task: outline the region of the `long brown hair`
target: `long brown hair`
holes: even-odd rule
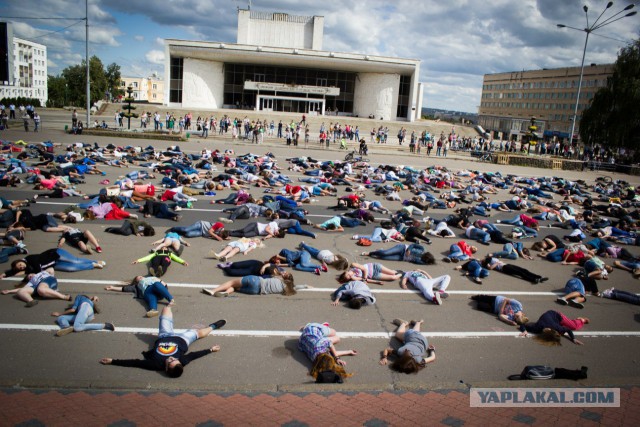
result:
[[[349,263],[347,259],[344,256],[340,255],[334,255],[334,260],[330,263],[327,264],[331,265],[338,270],[345,270],[349,267]]]
[[[405,351],[404,353],[395,360],[391,366],[392,369],[396,371],[401,373],[412,374],[416,374],[427,365],[424,360],[421,362],[417,362],[409,351]]]
[[[352,376],[353,374],[347,373],[342,365],[338,364],[333,356],[327,352],[318,355],[314,361],[311,369],[310,374],[315,380],[319,373],[326,371],[333,371],[342,378],[347,378]]]
[[[553,329],[549,328],[544,328],[542,333],[535,336],[533,338],[536,342],[542,345],[547,346],[558,346],[562,345],[561,340],[561,334],[557,331]]]

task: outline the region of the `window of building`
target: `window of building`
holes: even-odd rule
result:
[[[152,86],[153,90],[157,90],[157,84],[153,84]]]
[[[170,60],[170,79],[169,102],[178,103],[182,103],[182,93],[183,71],[183,58],[171,57]],[[226,78],[229,72],[225,72],[225,92],[226,90]]]

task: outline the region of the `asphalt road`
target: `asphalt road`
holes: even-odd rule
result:
[[[450,296],[441,307],[431,304],[415,293],[401,290],[397,283],[375,286],[377,305],[356,311],[330,305],[330,292],[336,288],[335,269],[318,277],[310,273],[294,272],[296,282],[315,286],[290,297],[237,295],[227,298],[211,298],[200,293],[200,288],[221,283],[226,279],[206,253],[223,245],[204,238],[189,239],[192,245],[182,253],[191,266],[172,265],[164,278],[178,302],[174,310],[177,328],[187,328],[225,318],[228,326],[191,346],[194,351],[219,343],[222,351],[191,363],[180,380],[171,380],[158,373],[98,364],[101,357],[135,358],[153,342],[158,320],[144,318],[145,306],[128,295],[103,291],[105,284],[128,280],[146,271],[145,265],[131,265],[131,261],[145,255],[156,237],[142,238],[114,236],[102,230],[115,224],[100,220],[82,223],[79,228],[91,230],[100,240],[105,253],[89,256],[107,261],[106,269],[72,273],[58,273],[62,292],[100,296],[102,311],[95,321],[113,321],[117,332],[84,332],[57,338],[51,312],[65,309],[65,301],[44,301],[30,310],[9,296],[0,297],[0,340],[9,345],[0,355],[0,386],[196,390],[257,390],[280,391],[308,389],[310,364],[296,348],[296,330],[309,321],[328,322],[344,337],[337,349],[358,349],[359,356],[347,358],[347,371],[355,373],[341,389],[430,389],[502,384],[508,375],[520,372],[526,364],[548,364],[573,369],[588,365],[590,377],[583,385],[638,384],[639,325],[640,315],[637,306],[591,297],[583,310],[561,308],[569,317],[586,316],[593,322],[580,333],[585,346],[576,346],[566,340],[561,347],[549,348],[517,336],[516,330],[498,321],[494,316],[474,310],[468,298],[474,293],[495,292],[519,299],[532,320],[548,309],[557,309],[554,292],[561,290],[574,268],[541,260],[513,262],[551,278],[538,286],[494,272],[480,286],[459,275],[450,264],[441,262],[427,269],[431,275],[451,274]],[[425,320],[423,330],[437,349],[437,361],[415,376],[400,375],[378,364],[379,352],[390,343],[388,335],[395,327],[389,322],[396,317]],[[39,134],[10,130],[0,134],[3,139],[33,142],[49,139],[65,144],[76,141],[148,146],[149,141],[73,136],[61,133],[67,112],[43,112],[44,131]],[[390,153],[376,154],[373,148],[372,163],[408,164],[419,167],[435,164],[456,168],[495,170],[497,166],[475,162],[462,155],[447,159],[402,156]],[[330,248],[358,262],[366,262],[348,231],[344,233],[318,232],[318,239],[303,239],[319,248]],[[285,166],[284,157],[307,154],[322,159],[340,159],[344,152],[268,146],[258,147],[235,143],[236,152],[275,153]],[[192,210],[184,210],[181,224],[188,225],[199,219],[218,219],[221,205],[209,205],[210,198],[201,197]],[[294,248],[303,238],[289,234],[285,239],[269,240],[265,248],[233,259],[266,259],[283,248]],[[500,166],[500,172],[527,175],[559,175],[593,181],[598,174]],[[26,242],[32,254],[55,246],[58,234],[38,231],[28,233]],[[608,282],[599,282],[602,289],[610,286],[636,292],[639,283],[626,273],[616,269]],[[34,213],[55,212],[79,201],[73,198],[40,201],[30,207]],[[180,144],[183,150],[199,151],[204,147],[229,148],[230,140],[192,140]],[[324,197],[309,207],[311,221],[320,222],[336,198]],[[439,260],[454,240],[435,239],[429,249]],[[34,193],[28,186],[0,191],[6,198],[20,198]],[[101,176],[87,176],[87,183],[79,188],[88,193],[97,192]],[[176,223],[150,218],[150,222],[161,232]],[[112,182],[129,169],[106,168]],[[384,262],[388,267],[407,270],[411,267],[404,262]],[[480,255],[500,249],[497,245],[480,246]],[[352,229],[359,234],[372,231],[373,225]],[[0,287],[11,288],[16,282],[4,280]],[[447,211],[428,212],[434,217],[443,217]],[[241,228],[247,221],[239,221],[228,228]],[[385,202],[388,208],[399,208],[400,203]],[[498,214],[491,219],[510,218],[511,214]],[[151,142],[154,146],[167,147],[166,142]],[[547,235],[553,229],[543,228],[540,235]],[[638,184],[637,177],[621,177]],[[392,246],[381,242],[372,248]],[[506,199],[508,194],[501,194],[493,199]],[[80,257],[75,249],[65,248]]]

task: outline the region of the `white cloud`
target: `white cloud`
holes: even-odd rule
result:
[[[145,41],[144,40],[144,36],[142,35],[135,35],[134,37],[134,41],[135,40],[139,42]]]
[[[314,0],[263,0],[254,3],[252,9],[268,12],[283,12],[295,15],[322,15],[325,21],[323,48],[329,50],[421,59],[421,81],[426,83],[424,106],[475,112],[479,101],[483,74],[489,73],[580,65],[584,33],[556,28],[557,22],[580,28],[584,26],[583,2],[589,6],[590,18],[595,19],[604,6],[601,0],[566,1],[550,0],[494,0],[487,2],[468,0],[395,0],[343,0],[339,2],[318,2]],[[105,63],[116,62],[126,69],[144,76],[153,71],[163,71],[163,49],[165,37],[187,38],[231,43],[236,41],[237,7],[246,7],[246,3],[226,0],[174,0],[163,3],[162,7],[150,7],[148,2],[125,0],[90,0],[91,54],[112,56],[103,58]],[[56,66],[64,68],[69,62],[84,55],[84,24],[80,23],[62,32],[35,40],[46,44]],[[32,11],[34,16],[63,16],[84,17],[84,2],[79,6],[70,6],[71,0],[37,0],[1,1],[4,15],[22,16],[25,10]],[[617,52],[624,43],[600,37],[590,37],[586,62],[605,63],[615,61]],[[599,31],[602,35],[630,41],[638,37],[638,16],[619,21]],[[65,21],[53,23],[27,21],[14,26],[18,37],[31,38],[73,23]],[[140,27],[125,28],[120,20],[123,14],[140,20]],[[140,44],[129,47],[130,40],[122,36],[125,32],[144,34],[144,40],[139,36],[128,36]],[[155,33],[143,26],[147,21],[160,28]],[[616,12],[629,3],[616,2],[611,11]]]
[[[145,57],[147,61],[153,64],[164,64],[165,56],[164,51],[156,50],[151,50],[146,53]]]

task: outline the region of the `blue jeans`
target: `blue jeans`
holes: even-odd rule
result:
[[[489,234],[481,229],[477,228],[472,228],[470,231],[470,238],[479,242],[486,244],[490,242],[491,238]]]
[[[311,273],[312,273],[321,266],[311,263],[311,254],[303,249],[302,251],[298,251],[298,259],[292,263],[291,267],[295,270],[305,271]]]
[[[166,287],[160,282],[158,281],[147,287],[144,292],[143,297],[149,306],[150,310],[157,310],[158,300],[165,299],[170,302],[173,298]]]
[[[4,263],[8,261],[9,260],[9,256],[17,254],[19,252],[17,247],[13,246],[11,247],[3,248],[0,252],[0,263]]]
[[[559,248],[551,252],[546,255],[546,259],[552,262],[561,262],[563,258],[563,256],[565,249],[563,248]]]
[[[69,272],[74,272],[79,271],[90,270],[94,268],[94,261],[90,259],[79,258],[75,256],[63,249],[58,248],[57,253],[59,257],[55,264],[55,270]]]
[[[91,330],[99,330],[104,329],[104,323],[89,324],[88,322],[94,319],[94,313],[92,305],[84,301],[80,306],[75,314],[70,314],[59,316],[56,320],[57,324],[63,329],[69,327],[72,323],[75,332],[79,332]]]
[[[346,227],[351,228],[361,225],[360,220],[354,218],[350,218],[341,216],[340,219],[340,224],[342,227]]]
[[[247,294],[258,295],[260,294],[260,277],[256,276],[246,276],[241,279],[241,286],[238,290],[238,292]]]
[[[520,216],[519,214],[514,218],[509,220],[507,219],[499,221],[503,224],[508,224],[512,225],[521,226],[523,225],[522,221],[520,220]]]
[[[464,254],[462,250],[457,244],[454,244],[450,246],[450,253],[448,256],[449,259],[456,259],[460,261],[468,260],[469,256],[465,254]]]
[[[636,294],[625,291],[613,289],[611,292],[611,299],[614,299],[629,303],[631,304],[640,305],[640,297]]]
[[[382,249],[370,252],[369,255],[371,257],[386,260],[402,261],[404,259],[404,255],[406,250],[405,244],[399,244],[383,251]]]
[[[505,258],[509,259],[514,260],[518,259],[518,253],[516,248],[513,243],[508,243],[503,246],[503,250],[495,253],[494,254],[493,256],[497,258]],[[516,245],[518,245],[522,246],[522,243],[516,243]]]
[[[376,227],[373,232],[373,234],[368,236],[366,235],[359,235],[360,238],[366,238],[372,241],[373,242],[382,242],[382,237],[381,237],[383,229],[380,227]]]
[[[497,226],[491,223],[487,223],[482,227],[484,228],[489,232],[495,232],[500,231]]]
[[[189,238],[198,237],[202,237],[202,221],[199,221],[194,224],[189,226],[173,227],[167,231],[174,232],[182,236]]]
[[[294,226],[287,229],[287,233],[301,235],[309,237],[315,237],[315,234],[310,232],[303,229],[298,221],[297,220]]]
[[[476,278],[484,278],[488,276],[489,275],[489,271],[481,266],[481,265],[478,261],[474,260],[472,260],[467,267],[467,271],[468,271],[470,276]]]
[[[182,339],[186,342],[188,346],[190,345],[198,339],[197,331],[194,329],[190,329],[185,331],[181,333],[175,333],[173,327],[173,319],[170,317],[160,316],[159,321],[159,331],[158,338],[164,338],[170,336],[174,336],[178,337]]]
[[[312,257],[317,259],[318,253],[319,255],[320,250],[317,249],[310,246],[305,243],[301,243],[300,246],[301,249],[308,252]]]

